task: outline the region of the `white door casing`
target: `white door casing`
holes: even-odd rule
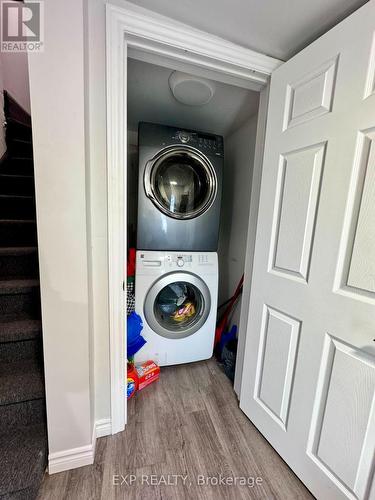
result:
[[[137,6],[124,0],[109,0],[106,4],[106,50],[107,114],[107,179],[108,201],[108,244],[110,343],[111,389],[111,425],[113,434],[124,430],[126,419],[126,396],[124,375],[126,366],[126,324],[124,317],[126,297],[123,288],[126,241],[126,206],[124,193],[126,193],[127,133],[126,113],[127,107],[127,58],[131,57],[230,84],[258,91],[262,90],[267,85],[270,73],[283,62],[255,52]],[[261,102],[259,110],[260,120],[265,109]],[[251,261],[252,247],[246,260]],[[246,283],[244,289],[248,291],[250,285]],[[252,265],[248,261],[247,268]]]
[[[375,177],[375,0],[370,1],[363,7],[272,73],[249,315],[240,405],[243,410],[317,498],[328,499],[374,499],[375,401]]]

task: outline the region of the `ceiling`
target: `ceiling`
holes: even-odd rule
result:
[[[218,0],[181,0],[177,1],[161,0],[131,0],[131,2],[194,27],[223,38],[243,46],[280,59],[286,60],[292,56],[366,2],[367,0]]]
[[[258,93],[256,92],[218,82],[215,82],[216,89],[215,94],[211,101],[203,106],[187,106],[176,101],[171,92],[168,81],[169,77],[173,70],[133,59],[128,59],[128,125],[131,130],[137,130],[139,121],[145,121],[179,127],[193,129],[225,136],[229,135],[240,127],[248,118],[256,113],[258,108]]]

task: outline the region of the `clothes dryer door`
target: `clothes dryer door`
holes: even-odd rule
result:
[[[182,146],[178,145],[167,148],[161,151],[151,160],[146,164],[144,181],[145,189],[147,195],[161,212],[175,219],[191,219],[199,216],[209,209],[216,198],[217,190],[217,179],[215,171],[210,161],[196,149],[189,146]]]
[[[202,279],[193,274],[177,272],[166,275],[155,282],[147,294],[144,306],[144,315],[149,325],[155,333],[167,338],[178,339],[187,337],[195,333],[204,325],[210,312],[211,300],[209,289]]]

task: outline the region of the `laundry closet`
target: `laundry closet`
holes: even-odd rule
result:
[[[191,68],[194,74],[178,71],[172,63],[160,65],[128,56],[127,87],[127,125],[128,133],[127,156],[127,247],[137,249],[135,281],[135,311],[142,317],[144,338],[148,341],[134,358],[141,361],[152,359],[162,366],[202,360],[212,356],[217,314],[222,315],[240,282],[245,266],[255,147],[258,120],[259,92],[246,87],[246,83],[231,84],[215,80],[212,74],[203,76],[198,68]],[[241,294],[231,310],[225,332],[230,331],[234,324],[240,333]],[[167,281],[176,272],[176,280]],[[188,186],[181,192],[182,182]]]

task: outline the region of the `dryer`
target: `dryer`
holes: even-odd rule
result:
[[[134,356],[137,363],[151,359],[161,366],[191,362],[210,358],[213,352],[216,318],[218,287],[218,262],[217,253],[137,251],[136,268],[135,310],[141,316],[143,323],[142,334],[148,343]]]
[[[139,173],[137,239],[137,250],[217,251],[218,239],[222,185],[223,157],[223,137],[210,134],[149,123],[139,123]]]

